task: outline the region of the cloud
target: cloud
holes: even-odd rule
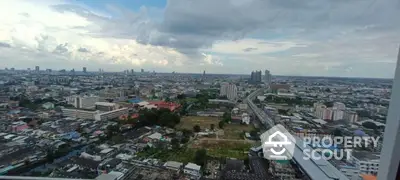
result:
[[[9,48],[12,46],[9,44],[4,42],[0,42],[0,49],[1,47],[5,48]]]
[[[187,60],[186,56],[171,48],[158,46],[146,45],[140,43],[135,39],[115,37],[110,34],[107,35],[108,31],[101,32],[102,28],[111,27],[110,21],[108,17],[96,14],[91,11],[75,5],[61,5],[56,1],[51,3],[39,1],[34,3],[30,1],[11,1],[13,2],[0,3],[0,7],[7,7],[7,11],[0,11],[1,17],[9,17],[0,23],[0,46],[5,47],[13,47],[6,51],[1,47],[0,52],[4,60],[18,60],[19,64],[14,64],[18,67],[26,68],[26,61],[47,62],[60,60],[65,64],[73,64],[77,66],[84,65],[93,68],[103,67],[106,65],[112,65],[107,67],[111,69],[114,67],[163,67],[167,65],[180,66]],[[44,63],[44,65],[54,65],[50,68],[59,68],[60,64],[54,63]],[[41,60],[37,60],[30,58],[39,55]],[[112,29],[120,29],[120,27],[115,27]]]
[[[259,39],[252,39],[244,38],[246,39],[242,39],[235,41],[223,41],[215,42],[211,48],[209,49],[203,49],[203,51],[208,51],[223,54],[239,55],[260,54],[264,54],[278,52],[288,50],[292,48],[299,47],[303,47],[307,46],[303,43],[299,42],[273,41],[267,41]],[[248,47],[253,47],[249,49]]]
[[[259,49],[257,48],[247,48],[243,49],[244,52],[248,52],[253,51]]]
[[[299,57],[312,58],[318,57],[322,56],[319,54],[308,53],[305,53],[301,54],[296,54],[291,56],[295,57]]]
[[[0,7],[7,8],[0,11],[0,15],[6,18],[0,22],[0,41],[8,44],[11,48],[0,48],[3,60],[12,58],[31,63],[39,60],[29,58],[42,55],[41,61],[58,61],[72,65],[90,64],[94,68],[106,66],[110,68],[141,67],[155,68],[168,71],[198,71],[198,65],[223,73],[228,72],[245,73],[261,68],[270,69],[273,74],[326,75],[371,76],[371,72],[362,70],[373,63],[376,72],[373,76],[392,77],[395,59],[400,38],[398,34],[400,26],[396,18],[400,16],[400,3],[396,0],[379,1],[375,0],[355,0],[351,1],[339,0],[310,0],[306,1],[286,0],[205,0],[199,1],[177,0],[169,0],[166,7],[162,9],[143,6],[136,12],[117,4],[106,5],[107,9],[95,10],[85,6],[58,1],[20,1],[0,2]],[[386,65],[378,66],[379,62],[386,62]],[[217,68],[224,64],[225,69]]]
[[[80,52],[84,52],[82,53],[90,52],[88,49],[82,47],[77,50]]]
[[[202,53],[203,59],[204,62],[200,64],[203,65],[212,65],[223,66],[223,64],[218,56],[213,55],[209,54]]]

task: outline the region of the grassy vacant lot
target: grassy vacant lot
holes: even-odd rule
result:
[[[204,139],[202,140],[198,140],[194,142],[193,143],[190,148],[197,149],[203,148],[207,150],[207,154],[210,156],[220,158],[218,157],[229,158],[245,159],[250,148],[258,145],[257,143],[241,140],[236,140],[228,141],[224,140],[208,139]]]
[[[249,132],[255,129],[253,125],[249,125],[233,124],[226,124],[223,129],[224,130],[224,134],[223,138],[226,139],[244,139],[244,131]]]
[[[180,123],[175,127],[178,129],[186,129],[193,130],[193,126],[198,125],[199,125],[201,129],[205,129],[206,128],[210,129],[210,125],[213,124],[215,125],[215,128],[218,128],[218,124],[220,120],[218,117],[210,117],[192,116],[184,116],[186,117],[182,117]]]
[[[217,117],[210,117],[190,116],[186,116],[182,118],[180,123],[175,127],[178,129],[186,129],[193,130],[193,126],[198,125],[199,125],[201,129],[206,129],[206,128],[210,129],[210,125],[213,124],[215,125],[215,128],[218,128],[218,124],[221,119]],[[254,126],[252,125],[229,124],[228,124],[225,124],[224,129],[223,127],[224,135],[219,137],[219,138],[228,139],[243,139],[244,134],[243,133],[244,131],[249,132],[254,129]]]

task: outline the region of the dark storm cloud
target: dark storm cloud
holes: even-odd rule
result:
[[[101,17],[83,8],[72,5],[59,5],[52,7],[59,12],[74,12],[99,25],[100,29],[93,28],[91,32],[93,35],[123,38],[135,39],[140,43],[174,48],[185,54],[196,54],[199,49],[210,47],[218,40],[237,40],[245,37],[257,30],[259,36],[268,36],[267,32],[282,31],[297,29],[302,31],[290,35],[294,38],[320,39],[339,34],[344,31],[370,26],[381,27],[387,29],[399,29],[400,26],[396,17],[400,16],[400,6],[398,0],[388,0],[384,1],[374,0],[354,0],[350,1],[342,0],[309,0],[305,1],[293,0],[169,0],[164,10],[158,10],[164,13],[161,21],[157,22],[148,17],[149,8],[142,7],[139,12],[132,12],[124,8],[112,6],[107,8],[118,15],[118,18]],[[371,27],[370,31],[375,30]]]
[[[217,40],[234,40],[242,38],[255,30],[263,29],[268,30],[293,29],[293,28],[304,29],[303,34],[311,36],[310,32],[321,31],[328,31],[332,28],[340,28],[344,29],[348,28],[363,27],[373,24],[400,27],[389,23],[387,19],[392,19],[398,15],[399,6],[397,6],[395,0],[389,0],[384,2],[373,0],[336,1],[326,0],[310,0],[306,1],[290,0],[253,0],[236,6],[233,0],[204,0],[198,1],[178,0],[168,1],[163,20],[157,27],[158,36],[148,36],[148,39],[142,37],[141,42],[156,45],[167,46],[175,48],[184,52],[196,52],[197,49],[211,46]]]
[[[69,51],[67,45],[68,47],[68,43],[64,43],[66,44],[60,44],[55,48],[53,52],[56,53],[63,54],[68,52]]]
[[[85,53],[87,52],[90,52],[88,49],[81,47],[76,51]]]
[[[4,42],[0,42],[0,48],[3,48],[1,47],[6,48],[11,48],[11,45],[7,43]]]

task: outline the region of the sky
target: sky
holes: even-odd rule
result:
[[[393,78],[400,41],[400,0],[226,0],[33,0],[0,1],[0,49],[0,68],[33,69],[37,64],[42,69],[74,69],[79,70],[83,67],[87,67],[89,71],[98,71],[99,67],[107,71],[122,71],[128,69],[164,72],[173,72],[200,73],[204,70],[208,73],[248,74],[256,70],[268,70],[274,75],[325,76],[362,77]]]

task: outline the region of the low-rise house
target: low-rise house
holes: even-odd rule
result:
[[[188,163],[184,168],[184,174],[188,175],[189,176],[194,179],[199,179],[201,178],[201,174],[200,172],[201,166],[198,165],[193,163]]]
[[[184,164],[179,162],[173,161],[167,161],[163,166],[167,168],[168,169],[175,171],[180,171],[183,165]]]

